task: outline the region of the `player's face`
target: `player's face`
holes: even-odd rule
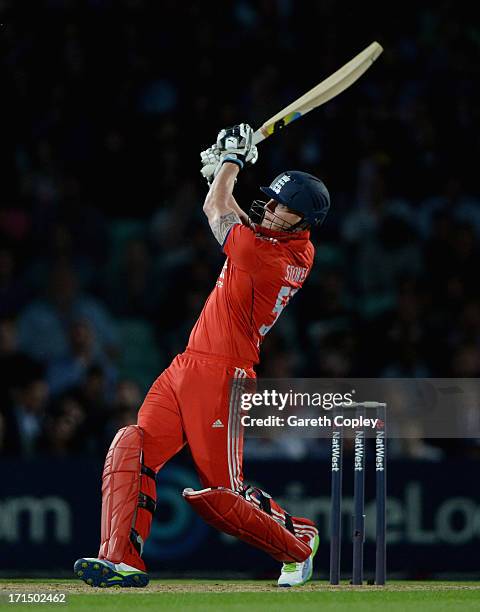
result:
[[[269,229],[279,230],[282,229],[287,229],[302,219],[300,216],[293,212],[285,206],[272,199],[267,202],[265,206],[265,214],[261,225]]]

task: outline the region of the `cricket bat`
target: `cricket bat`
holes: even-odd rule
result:
[[[253,143],[257,144],[306,114],[315,108],[327,102],[342,92],[355,82],[373,63],[384,50],[378,42],[373,42],[365,49],[346,64],[295,101],[265,122],[254,134]]]

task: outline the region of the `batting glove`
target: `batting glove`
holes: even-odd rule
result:
[[[202,165],[201,172],[202,176],[206,179],[208,184],[211,185],[215,176],[218,171],[216,172],[217,167],[221,166],[221,157],[217,145],[214,145],[201,152],[200,156]]]
[[[243,123],[232,127],[223,129],[218,133],[216,145],[220,155],[220,160],[222,164],[227,162],[232,163],[236,163],[241,169],[246,165],[252,165],[258,160],[258,153],[257,148],[253,143],[253,129],[247,124]]]

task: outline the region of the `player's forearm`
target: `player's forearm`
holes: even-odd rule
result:
[[[232,212],[237,214],[243,224],[250,225],[250,221],[247,213],[241,209],[232,194],[237,172],[235,164],[225,164],[221,169],[219,174],[213,182],[203,208],[204,212],[209,216],[209,214],[218,214],[221,210],[223,213]],[[224,178],[223,182],[217,182],[217,178],[222,173],[224,168],[232,167],[236,173],[233,182],[233,186],[230,182],[230,175],[228,172],[227,183]],[[211,192],[215,189],[215,193]]]
[[[212,184],[206,198],[203,208],[208,220],[213,233],[220,244],[223,245],[227,234],[233,225],[241,223],[247,226],[252,226],[247,213],[241,209],[233,196],[233,190],[239,169],[237,165],[232,163],[224,163]]]
[[[203,209],[208,219],[212,232],[219,243],[223,245],[226,237],[232,226],[242,222],[242,217],[237,210],[244,214],[238,206],[235,201],[232,194],[236,176],[239,170],[235,164],[226,163],[222,167],[217,176],[213,182],[204,204]]]
[[[231,201],[235,202],[232,195],[234,189],[235,181],[239,171],[239,167],[235,164],[231,163],[224,163],[214,180],[206,197],[203,209],[207,217],[212,214],[223,214],[227,212],[231,212],[234,208]]]

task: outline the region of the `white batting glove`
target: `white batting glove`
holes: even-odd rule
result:
[[[219,132],[216,145],[219,151],[222,163],[228,162],[237,164],[241,169],[246,165],[252,165],[257,161],[258,157],[257,147],[253,143],[253,129],[247,124],[243,123],[232,127],[224,129]]]
[[[219,151],[217,145],[214,145],[201,152],[200,156],[202,165],[201,172],[202,176],[206,179],[209,185],[211,184],[213,180],[216,175],[215,171],[221,162],[220,152]]]

